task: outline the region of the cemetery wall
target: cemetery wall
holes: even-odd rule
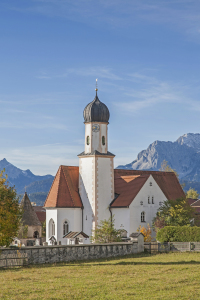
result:
[[[85,260],[103,258],[121,256],[134,253],[138,253],[138,242],[131,243],[118,243],[104,244],[72,245],[40,246],[28,247],[24,247],[20,249],[6,248],[0,248],[0,267],[6,267],[13,266],[12,259],[16,261],[16,265],[22,265],[51,263],[66,262],[80,260]]]

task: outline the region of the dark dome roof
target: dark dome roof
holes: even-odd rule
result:
[[[109,111],[106,105],[100,101],[97,95],[96,95],[93,101],[88,104],[85,108],[83,114],[85,123],[90,122],[108,122],[110,115]]]

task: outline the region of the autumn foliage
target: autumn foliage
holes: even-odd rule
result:
[[[143,234],[144,236],[144,242],[151,242],[152,239],[151,234],[151,229],[149,224],[147,224],[147,228],[143,227],[145,226],[141,227],[141,224],[137,230],[139,232]]]
[[[18,235],[17,234],[19,229],[21,216],[21,211],[19,206],[18,201],[17,195],[15,189],[12,187],[8,186],[7,179],[7,178],[4,173],[6,171],[4,170],[0,172],[0,246],[7,246],[11,243],[13,238]]]

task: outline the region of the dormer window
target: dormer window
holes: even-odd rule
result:
[[[105,136],[102,136],[102,145],[105,145]]]
[[[89,145],[90,143],[90,137],[88,135],[86,139],[86,144]]]
[[[152,182],[151,181],[149,185],[152,186]]]

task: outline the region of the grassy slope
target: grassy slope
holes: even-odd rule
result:
[[[0,299],[88,299],[141,299],[200,299],[200,285],[199,281],[200,275],[200,253],[171,253],[167,254],[150,255],[146,254],[106,260],[93,261],[41,266],[37,266],[7,270],[0,270]]]

